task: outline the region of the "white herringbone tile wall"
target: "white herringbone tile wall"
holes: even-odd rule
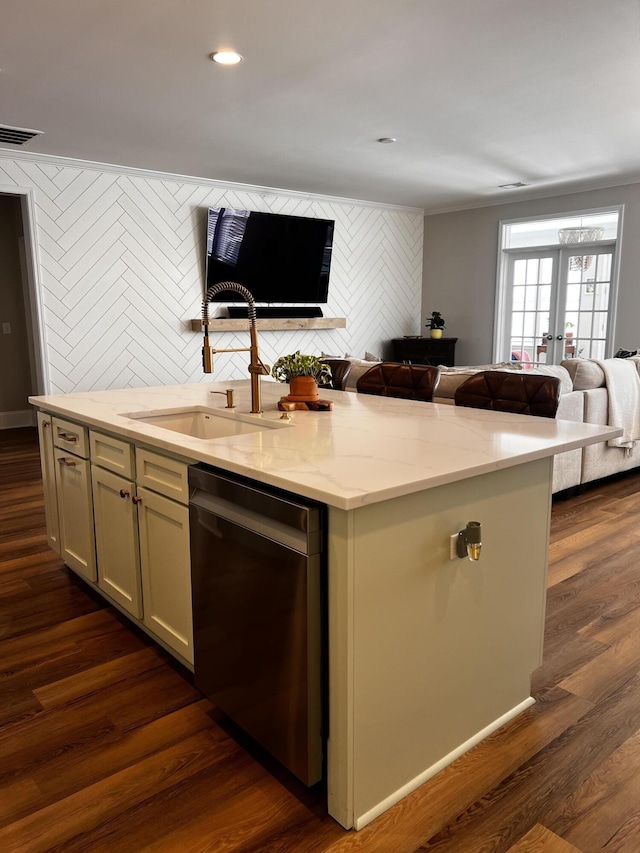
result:
[[[362,357],[365,350],[390,356],[384,345],[393,337],[421,332],[423,215],[419,212],[326,199],[229,188],[187,180],[142,175],[132,170],[64,165],[49,158],[6,156],[0,151],[0,191],[11,192],[11,187],[32,188],[35,207],[35,228],[46,341],[46,356],[50,393],[56,393],[201,381],[201,336],[190,330],[189,320],[200,316],[205,264],[206,208],[215,205],[333,219],[336,223],[328,305],[322,306],[325,316],[346,317],[346,329],[287,332],[260,332],[261,355],[267,363],[297,349],[310,353],[351,354]],[[245,353],[216,356],[214,379],[247,378]],[[248,345],[244,334],[223,333],[213,346],[231,347]]]

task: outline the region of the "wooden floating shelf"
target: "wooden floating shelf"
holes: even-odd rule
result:
[[[312,330],[346,328],[346,318],[333,318],[323,317],[321,318],[284,318],[256,319],[256,328],[260,331]],[[209,324],[210,331],[225,332],[245,331],[249,329],[249,319],[211,318]],[[191,319],[191,331],[202,332],[203,325],[201,319]]]

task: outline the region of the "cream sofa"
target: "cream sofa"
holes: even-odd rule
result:
[[[571,376],[574,392],[583,395],[584,405],[584,423],[608,424],[608,391],[606,387],[604,373],[599,365],[589,360],[571,359],[561,362]],[[581,483],[583,484],[640,466],[640,441],[629,450],[610,446],[605,442],[586,447],[582,450]],[[628,360],[635,363],[640,373],[640,358],[635,357]]]

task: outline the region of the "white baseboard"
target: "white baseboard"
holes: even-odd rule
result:
[[[0,429],[7,429],[36,426],[36,415],[33,409],[14,411],[0,412]]]
[[[532,697],[529,697],[491,723],[434,764],[429,767],[413,779],[365,813],[355,819],[354,824],[356,830],[360,830],[369,823],[427,781],[455,760],[488,736],[536,702]]]

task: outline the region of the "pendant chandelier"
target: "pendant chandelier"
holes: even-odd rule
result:
[[[563,244],[577,244],[597,241],[601,239],[604,233],[604,227],[571,227],[560,229],[558,233],[559,242]],[[592,265],[594,255],[575,255],[569,257],[569,269],[572,271],[585,271]]]

